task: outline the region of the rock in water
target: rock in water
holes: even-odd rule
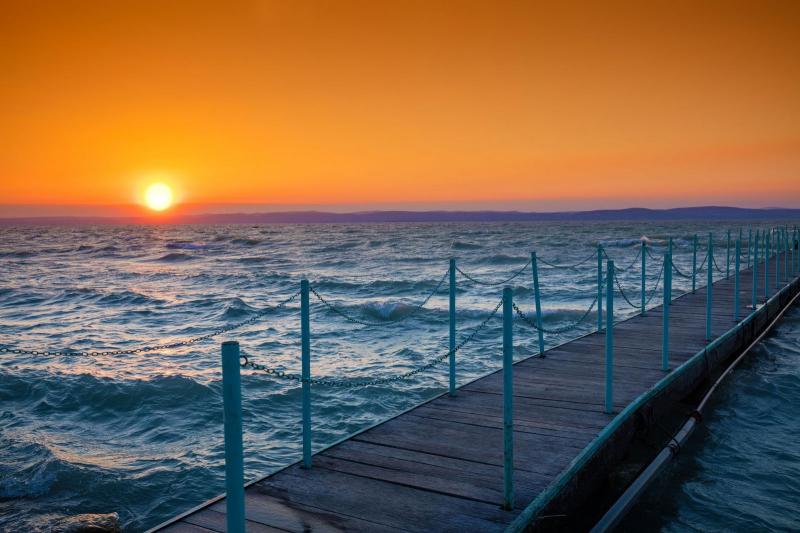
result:
[[[55,533],[121,533],[118,513],[110,513],[108,514],[83,514],[65,517],[54,523],[52,531]]]

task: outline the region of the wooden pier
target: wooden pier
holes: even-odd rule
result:
[[[649,430],[653,421],[683,408],[683,416],[690,414],[682,400],[702,386],[713,372],[750,342],[800,291],[800,282],[793,271],[776,290],[773,258],[770,262],[769,301],[755,312],[751,307],[753,273],[743,268],[740,274],[741,318],[751,317],[734,331],[734,276],[714,282],[712,337],[719,341],[706,350],[706,288],[674,298],[670,307],[669,373],[662,370],[662,307],[655,307],[615,325],[614,332],[614,414],[604,413],[604,334],[592,333],[547,351],[545,358],[532,357],[514,364],[514,507],[509,511],[500,509],[503,496],[503,378],[501,370],[460,387],[456,396],[442,395],[314,455],[312,468],[306,470],[298,462],[246,487],[246,531],[448,531],[459,532],[533,529],[581,531],[589,527],[616,495],[607,493],[608,477],[624,462],[641,434]],[[153,530],[175,533],[225,532],[225,497],[218,497]],[[764,262],[759,263],[758,297],[764,303]]]

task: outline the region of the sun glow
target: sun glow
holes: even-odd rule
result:
[[[163,183],[154,183],[147,188],[145,192],[145,204],[151,209],[155,211],[162,211],[168,208],[173,204],[174,196],[171,188]]]

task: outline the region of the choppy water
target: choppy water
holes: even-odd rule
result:
[[[549,261],[572,263],[590,256],[601,241],[621,267],[635,259],[640,237],[646,236],[659,253],[667,235],[675,237],[675,260],[680,268],[689,270],[691,233],[715,232],[722,250],[725,230],[734,224],[696,222],[655,224],[637,223],[550,223],[172,226],[0,228],[0,346],[42,349],[104,350],[179,340],[246,319],[297,291],[301,277],[307,276],[322,294],[351,314],[367,321],[387,321],[407,315],[440,282],[452,255],[465,271],[486,279],[503,279],[526,263],[530,249]],[[119,512],[127,530],[142,531],[223,491],[223,450],[218,339],[188,347],[143,354],[96,358],[0,355],[0,530],[41,530],[50,517],[86,512]],[[394,375],[423,364],[447,349],[447,283],[423,311],[389,327],[363,329],[313,303],[313,369],[315,376],[358,378]],[[298,459],[300,448],[300,395],[296,384],[247,373],[243,378],[246,478],[257,478]],[[315,450],[441,392],[447,384],[444,365],[404,382],[355,390],[314,388],[313,410]],[[293,372],[299,371],[299,316],[295,305],[222,337],[236,339],[256,361]],[[578,270],[540,270],[546,325],[555,327],[577,319],[595,298],[595,261],[590,260]],[[500,367],[500,323],[496,319],[459,353],[459,383]],[[501,287],[477,286],[459,278],[459,338],[482,321],[500,298]],[[513,281],[515,299],[529,310],[533,301],[529,271]],[[516,357],[530,356],[536,350],[531,330],[519,329]],[[767,393],[797,401],[798,387],[775,387]],[[639,273],[633,269],[621,278],[635,296]],[[551,345],[574,336],[575,332],[546,339]],[[686,288],[686,281],[675,277],[675,286]],[[649,274],[651,285],[658,273],[654,267]]]
[[[711,532],[747,531],[770,532],[800,532],[800,450],[797,443],[800,432],[800,307],[794,306],[770,336],[766,338],[752,351],[750,356],[715,394],[708,413],[678,458],[656,481],[620,527],[618,531]]]

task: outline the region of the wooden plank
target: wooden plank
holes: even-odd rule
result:
[[[200,526],[208,530],[223,533],[227,531],[226,514],[209,508],[206,508],[185,518],[184,522],[191,525]],[[249,520],[246,520],[246,529],[248,533],[268,533],[285,532],[290,530],[273,527]]]
[[[352,531],[377,532],[382,531],[402,531],[402,528],[392,528],[386,525],[366,520],[333,510],[320,508],[295,499],[287,498],[276,492],[270,495],[266,494],[259,490],[248,488],[245,495],[245,510],[248,523],[256,523],[287,531],[298,532],[313,531],[317,532]],[[221,514],[225,514],[225,504],[224,500],[212,505],[209,509]],[[194,515],[190,515],[186,520],[192,520]]]
[[[265,479],[252,487],[251,492],[291,501],[303,501],[310,505],[329,511],[336,509],[339,513],[355,517],[367,516],[382,527],[424,532],[435,531],[500,531],[515,516],[510,512],[501,510],[498,506],[427,491],[422,491],[397,484],[329,470],[321,466],[300,472],[295,468],[286,469],[281,475]],[[518,506],[528,502],[519,501]]]

